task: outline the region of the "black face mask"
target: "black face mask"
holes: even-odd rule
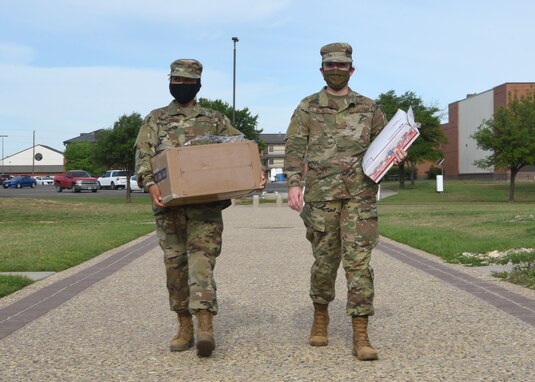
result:
[[[195,84],[177,84],[169,83],[169,89],[171,94],[179,104],[185,104],[194,99],[199,90],[201,86],[200,82]]]

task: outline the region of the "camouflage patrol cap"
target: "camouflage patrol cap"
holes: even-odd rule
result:
[[[337,42],[338,43],[331,43],[324,46],[320,49],[320,53],[322,57],[322,62],[347,62],[352,63],[352,48],[350,44]]]
[[[192,59],[177,59],[171,63],[170,67],[171,69],[170,76],[174,76],[181,77],[197,79],[201,78],[202,69],[202,65],[199,61]]]

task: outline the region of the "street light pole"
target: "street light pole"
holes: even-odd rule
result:
[[[2,156],[1,160],[2,166],[2,172],[6,172],[4,170],[4,138],[8,137],[8,135],[0,135],[0,137],[2,140]]]
[[[236,127],[235,118],[236,111],[235,104],[236,81],[236,44],[239,40],[238,37],[232,37],[232,40],[234,45],[234,49],[233,54],[234,52],[233,69],[233,107],[232,122],[234,127]]]

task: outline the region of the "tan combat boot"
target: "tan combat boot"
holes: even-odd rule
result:
[[[173,352],[185,351],[192,347],[194,343],[194,331],[192,315],[188,313],[184,314],[180,313],[178,317],[179,326],[177,335],[171,340],[170,350]]]
[[[325,346],[328,344],[327,329],[329,323],[328,306],[327,304],[322,304],[314,303],[314,318],[309,338],[309,344],[312,346]]]
[[[378,353],[369,342],[367,331],[368,323],[368,316],[364,316],[360,317],[352,317],[353,337],[353,354],[360,360],[366,361],[367,360],[378,360]]]
[[[204,357],[210,356],[212,352],[215,348],[215,343],[213,333],[213,314],[206,310],[202,310],[196,313],[197,323],[197,355]]]

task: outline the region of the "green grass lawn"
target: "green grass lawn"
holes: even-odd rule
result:
[[[32,280],[26,277],[14,275],[2,275],[0,278],[0,298],[17,291],[23,288],[28,285],[32,284],[33,282]]]
[[[18,199],[0,199],[2,238],[0,242],[0,271],[60,271],[81,263],[101,253],[130,241],[154,230],[154,221],[148,200],[143,203],[131,203],[119,202],[115,199],[80,199],[74,200]]]
[[[467,259],[460,256],[463,252],[486,253],[495,250],[504,250],[518,248],[535,248],[535,182],[522,182],[517,184],[516,202],[508,202],[508,182],[445,181],[443,193],[436,193],[434,181],[419,180],[414,187],[407,183],[405,189],[399,189],[397,183],[386,183],[381,186],[398,193],[379,202],[380,230],[382,235],[439,256],[448,261],[478,264],[479,260]]]
[[[149,199],[133,199],[131,204],[117,198],[65,199],[9,199],[0,199],[0,225],[1,229],[0,252],[0,272],[27,271],[62,271],[155,230]],[[0,297],[13,292],[31,283],[29,279],[18,276],[0,276]]]

